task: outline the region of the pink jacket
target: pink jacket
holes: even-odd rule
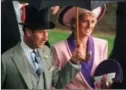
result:
[[[52,50],[55,54],[54,55],[56,62],[56,66],[57,64],[58,68],[62,68],[70,59],[72,55],[68,45],[67,40],[63,40],[65,41],[62,41],[52,46]],[[106,59],[107,59],[108,46],[108,42],[105,40],[93,37],[94,45],[94,54],[95,52],[94,57],[94,61],[93,66],[91,71],[91,75],[93,75],[94,72],[96,67],[98,66],[100,62]],[[79,72],[73,79],[72,81],[68,83],[65,87],[67,89],[92,89],[87,82],[84,77],[83,77],[81,72]]]

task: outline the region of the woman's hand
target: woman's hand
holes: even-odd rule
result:
[[[80,44],[74,51],[72,55],[72,56],[71,60],[76,63],[79,63],[83,61],[86,61],[86,48],[81,45],[83,44]]]
[[[101,79],[101,83],[99,82],[95,82],[95,88],[98,89],[110,89],[110,88],[112,84],[112,83],[109,82],[107,76],[108,75],[103,75]]]

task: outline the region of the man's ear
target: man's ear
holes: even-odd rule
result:
[[[25,32],[26,36],[30,37],[32,34],[32,30],[28,28],[26,28]]]

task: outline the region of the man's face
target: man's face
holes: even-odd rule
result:
[[[29,45],[33,47],[31,48],[39,48],[43,46],[48,39],[48,30],[39,30],[31,31],[31,29],[28,33],[29,37],[29,41],[31,45]]]

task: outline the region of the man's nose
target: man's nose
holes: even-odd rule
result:
[[[44,40],[48,40],[48,32],[44,32],[43,37]]]

